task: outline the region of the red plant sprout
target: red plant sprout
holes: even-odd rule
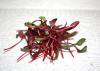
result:
[[[46,58],[50,59],[51,62],[53,62],[53,61],[58,59],[59,53],[61,54],[62,58],[64,58],[63,53],[63,52],[68,51],[72,56],[73,57],[74,57],[73,52],[74,51],[70,49],[73,47],[74,47],[78,53],[81,53],[86,52],[87,48],[87,46],[85,46],[81,49],[78,48],[78,46],[80,46],[84,43],[86,39],[85,38],[81,38],[78,42],[77,40],[77,43],[70,43],[69,40],[78,33],[75,31],[71,33],[67,32],[70,30],[75,28],[79,23],[79,21],[76,21],[74,22],[69,26],[68,27],[66,23],[64,27],[59,26],[61,25],[56,26],[55,24],[57,20],[57,18],[53,19],[54,20],[49,21],[49,25],[47,25],[47,21],[44,16],[40,16],[39,19],[40,20],[36,20],[32,22],[27,22],[26,21],[25,26],[29,28],[26,30],[17,30],[18,34],[16,36],[17,39],[18,37],[21,38],[19,42],[18,42],[14,45],[9,48],[3,50],[6,52],[10,50],[17,45],[23,40],[25,40],[27,42],[26,47],[25,45],[22,49],[21,47],[21,51],[25,52],[17,59],[17,63],[18,62],[28,55],[32,56],[31,57],[31,61],[29,61],[29,63],[41,57],[43,57],[43,62]],[[36,22],[40,22],[40,25],[33,24]]]

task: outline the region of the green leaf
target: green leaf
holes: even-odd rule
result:
[[[76,45],[80,46],[84,43],[86,39],[85,38],[81,38],[76,44]]]
[[[26,48],[21,48],[20,50],[23,52],[27,52],[29,50]]]
[[[33,24],[30,22],[25,22],[24,24],[25,26]]]
[[[45,17],[44,16],[40,16],[39,19],[44,20],[45,20]]]
[[[18,38],[18,36],[20,35],[16,34],[16,38]]]
[[[67,50],[69,48],[74,46],[72,45],[61,44],[62,48],[63,49]]]
[[[73,32],[68,34],[67,32],[63,38],[63,40],[65,40],[74,36],[79,32],[75,31]]]
[[[47,39],[45,38],[35,38],[36,41],[41,41]]]
[[[87,51],[87,46],[84,46],[79,52],[79,53],[83,53]]]

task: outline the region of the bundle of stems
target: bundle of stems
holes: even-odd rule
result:
[[[74,57],[73,53],[73,49],[72,51],[71,48],[75,48],[74,52],[75,50],[79,53],[81,53],[86,52],[87,48],[87,46],[85,46],[81,49],[77,48],[80,46],[84,43],[86,39],[84,38],[79,39],[76,43],[72,43],[70,42],[71,38],[77,34],[77,31],[76,31],[69,33],[70,30],[75,28],[79,23],[79,21],[77,21],[73,22],[69,27],[66,23],[65,26],[61,27],[63,26],[59,25],[58,26],[55,24],[57,20],[57,18],[55,18],[50,21],[49,20],[49,25],[47,25],[47,21],[45,17],[44,16],[40,16],[38,20],[34,20],[33,22],[26,22],[25,25],[27,28],[26,30],[17,30],[17,33],[16,38],[18,38],[19,36],[20,39],[21,40],[14,45],[9,48],[3,50],[6,52],[10,50],[18,44],[23,40],[25,40],[27,44],[22,49],[21,47],[21,51],[25,52],[17,59],[18,62],[24,58],[25,56],[30,55],[31,57],[31,61],[29,61],[29,63],[41,57],[43,57],[43,62],[45,59],[46,58],[50,59],[50,62],[54,62],[53,61],[58,59],[59,53],[61,54],[62,58],[64,57],[63,54],[63,52],[67,52],[66,51],[70,53],[72,56],[73,57]],[[34,24],[37,23],[38,21],[39,25]]]

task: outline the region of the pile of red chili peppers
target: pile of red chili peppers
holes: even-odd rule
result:
[[[75,31],[71,33],[67,32],[70,30],[75,28],[79,23],[79,21],[76,21],[74,22],[69,26],[68,27],[66,23],[65,26],[62,27],[61,25],[56,26],[56,24],[55,24],[57,20],[57,18],[52,19],[54,20],[49,21],[49,25],[47,25],[47,21],[45,17],[44,16],[40,16],[39,19],[32,22],[26,22],[25,25],[26,26],[29,28],[26,30],[20,30],[16,31],[19,33],[16,36],[16,38],[20,37],[20,41],[16,43],[16,44],[9,48],[3,50],[6,52],[13,48],[14,47],[18,44],[23,40],[25,40],[27,44],[22,49],[21,47],[21,51],[25,52],[17,59],[18,62],[25,57],[25,56],[30,55],[32,59],[33,60],[29,61],[29,63],[39,58],[39,57],[43,57],[43,62],[45,59],[46,58],[50,59],[50,62],[52,62],[58,58],[59,54],[61,54],[62,58],[64,57],[63,54],[63,52],[67,52],[66,51],[70,53],[72,56],[73,57],[74,57],[73,52],[74,51],[70,49],[73,47],[74,47],[78,53],[81,53],[86,52],[87,48],[87,46],[85,46],[81,49],[77,48],[79,47],[76,47],[81,45],[85,42],[85,38],[81,38],[81,39],[76,42],[78,43],[71,43],[70,41],[73,36],[77,34],[77,32]],[[37,22],[40,22],[39,25],[34,24]]]

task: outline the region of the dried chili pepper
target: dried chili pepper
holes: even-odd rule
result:
[[[43,57],[43,62],[45,59],[46,58],[50,59],[51,62],[55,60],[57,60],[57,59],[59,55],[59,53],[61,54],[62,58],[64,57],[63,54],[64,51],[68,51],[72,56],[73,57],[74,57],[73,52],[71,49],[73,47],[75,48],[78,53],[82,53],[87,51],[87,46],[85,46],[81,49],[78,48],[78,46],[80,46],[84,43],[86,39],[85,38],[81,38],[78,42],[77,40],[77,43],[71,43],[69,42],[72,37],[78,33],[75,31],[71,33],[67,32],[70,30],[75,28],[79,23],[79,21],[76,21],[74,22],[69,26],[68,27],[66,23],[64,27],[58,26],[60,25],[56,26],[55,24],[57,20],[57,18],[52,19],[54,20],[49,21],[49,25],[47,25],[47,21],[45,17],[44,16],[40,16],[39,19],[40,20],[35,20],[32,22],[26,22],[25,25],[26,26],[29,28],[25,30],[20,30],[16,31],[19,33],[16,36],[16,38],[20,37],[21,38],[20,41],[11,47],[3,50],[6,52],[8,51],[17,45],[23,40],[25,40],[27,42],[26,47],[25,45],[22,49],[21,47],[21,51],[25,52],[16,60],[19,61],[25,57],[25,56],[30,55],[31,57],[31,61],[29,61],[29,63],[39,58],[39,57]],[[33,24],[36,22],[40,22],[40,25]]]

